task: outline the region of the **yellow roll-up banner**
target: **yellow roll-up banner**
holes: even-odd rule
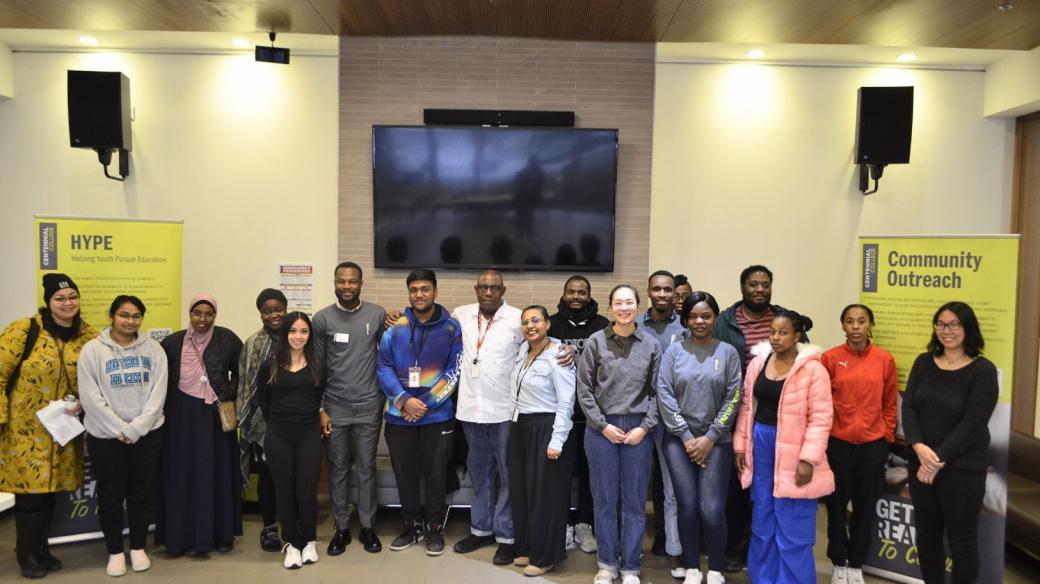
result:
[[[997,366],[1000,391],[998,403],[989,421],[990,461],[978,535],[982,563],[979,582],[1002,582],[1007,488],[1007,465],[1013,371],[1019,239],[1014,235],[977,236],[860,237],[860,301],[874,311],[873,343],[891,352],[897,364],[900,392],[905,388],[906,378],[917,356],[924,352],[933,333],[932,320],[938,308],[949,301],[961,301],[970,305],[976,313],[985,343],[983,354]],[[914,507],[907,488],[906,450],[894,446],[886,472],[886,491],[875,508],[874,539],[864,569],[902,582],[919,582]],[[948,572],[952,563],[947,554]]]

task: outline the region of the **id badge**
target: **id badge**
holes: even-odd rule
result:
[[[420,388],[421,367],[410,367],[408,371],[408,388]]]
[[[471,377],[476,378],[480,377],[480,364],[479,360],[474,360],[470,369],[470,373]]]
[[[518,406],[514,408],[514,411],[512,417],[512,422],[517,422],[519,415],[519,408]]]
[[[335,333],[334,338],[334,342],[339,343],[349,343],[349,333]]]

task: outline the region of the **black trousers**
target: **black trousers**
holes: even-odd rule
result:
[[[447,473],[449,456],[452,450],[455,420],[448,421],[416,426],[397,425],[390,423],[385,424],[386,440],[390,453],[404,520],[408,525],[424,521],[442,527],[447,515]],[[423,503],[423,490],[425,494],[425,507]]]
[[[509,487],[512,509],[516,556],[529,556],[532,566],[547,567],[558,564],[566,558],[565,543],[565,531],[569,508],[570,484],[575,456],[572,442],[565,442],[560,459],[548,460],[547,449],[552,436],[555,414],[551,413],[520,414],[512,426],[508,445],[509,475]]]
[[[726,501],[726,517],[727,531],[726,560],[736,560],[746,565],[751,526],[751,512],[750,489],[744,490],[740,482],[740,473],[735,471],[730,474],[728,497]]]
[[[276,524],[277,509],[276,490],[270,467],[265,460],[265,455],[262,444],[256,443],[250,443],[250,471],[257,473],[257,496],[264,527]]]
[[[926,485],[917,480],[916,475],[919,464],[913,459],[910,465],[910,492],[914,507],[914,519],[919,561],[923,580],[927,584],[943,584],[945,580],[945,551],[942,538],[945,533],[949,544],[952,560],[951,584],[974,584],[977,580],[980,568],[978,545],[978,525],[985,488],[986,473],[982,471],[967,471],[947,466],[940,470],[932,485]]]
[[[573,476],[577,481],[577,508],[570,513],[570,524],[584,523],[594,527],[594,509],[590,484],[588,459],[585,453],[584,440],[586,425],[586,421],[574,421],[571,431],[565,444],[565,451],[569,449],[574,451]]]
[[[87,435],[86,442],[95,477],[98,501],[98,517],[109,555],[123,553],[124,503],[129,523],[130,548],[137,550],[144,549],[149,527],[155,520],[157,485],[159,470],[159,456],[163,441],[163,428],[159,427],[143,436],[132,444],[126,444],[116,439],[106,439]]]
[[[56,492],[45,493],[15,494],[14,515],[16,527],[16,550],[19,556],[27,554],[36,554],[46,543],[54,508]]]
[[[861,444],[854,444],[832,437],[828,441],[827,457],[835,478],[835,491],[826,500],[828,519],[828,537],[827,556],[834,565],[861,568],[869,551],[876,502],[882,493],[884,485],[884,468],[889,452],[889,445],[884,438]],[[852,505],[851,516],[846,512],[850,501]]]
[[[316,539],[317,508],[317,489],[322,451],[320,428],[318,422],[301,424],[285,422],[270,418],[264,440],[264,450],[275,484],[278,517],[281,523],[282,539],[301,551],[307,543]]]

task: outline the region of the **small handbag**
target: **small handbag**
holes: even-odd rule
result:
[[[218,412],[223,432],[229,432],[234,431],[237,427],[237,416],[236,403],[232,401],[228,402],[217,400]]]

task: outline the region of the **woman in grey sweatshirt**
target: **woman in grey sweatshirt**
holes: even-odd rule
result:
[[[112,302],[109,313],[112,326],[86,344],[80,354],[78,380],[87,436],[87,447],[97,483],[99,521],[110,553],[106,572],[111,576],[119,576],[127,572],[123,543],[123,515],[124,501],[129,518],[131,563],[133,571],[145,571],[152,565],[144,549],[149,525],[154,521],[155,498],[159,453],[162,443],[163,408],[167,389],[167,361],[165,353],[158,343],[139,331],[145,312],[144,303],[136,296],[120,295]]]
[[[723,574],[726,536],[725,506],[733,457],[731,429],[739,410],[741,379],[741,358],[735,347],[712,337],[714,322],[720,311],[714,296],[698,290],[690,294],[683,302],[681,322],[690,332],[690,336],[681,342],[673,343],[664,353],[656,384],[661,421],[667,430],[663,442],[663,453],[673,484],[677,502],[679,533],[685,571],[685,583],[699,584],[703,582],[699,561],[701,530],[703,524],[708,557],[707,584],[721,584],[725,582]]]
[[[652,439],[645,439],[657,421],[657,409],[654,397],[654,384],[661,355],[660,345],[649,331],[639,329],[635,321],[639,310],[639,293],[631,286],[619,285],[610,292],[610,306],[615,322],[590,336],[579,360],[577,390],[579,403],[586,416],[585,448],[590,464],[590,481],[595,511],[598,571],[593,584],[609,584],[620,575],[624,584],[639,584],[647,489],[649,480]],[[621,515],[621,532],[618,536],[619,502]]]

